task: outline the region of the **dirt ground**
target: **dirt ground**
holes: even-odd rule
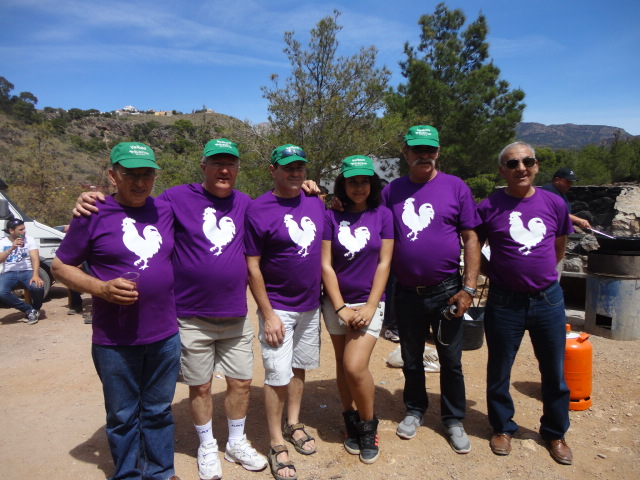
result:
[[[322,361],[320,369],[308,373],[303,405],[302,418],[318,441],[318,452],[311,456],[303,456],[290,449],[301,479],[366,480],[389,478],[470,479],[640,479],[640,468],[637,458],[640,452],[640,342],[623,342],[592,336],[594,359],[592,409],[571,413],[571,428],[566,438],[574,453],[574,465],[562,467],[550,458],[537,433],[541,411],[539,374],[529,341],[525,340],[513,371],[512,388],[520,432],[513,440],[513,452],[507,457],[497,457],[490,452],[488,441],[491,433],[486,416],[485,395],[486,348],[464,352],[463,359],[467,389],[468,411],[464,424],[472,443],[472,451],[466,455],[457,455],[451,450],[440,429],[438,374],[428,373],[430,408],[416,437],[408,441],[397,438],[395,429],[403,414],[402,395],[403,378],[400,370],[387,367],[385,361],[396,345],[382,338],[377,342],[371,364],[376,386],[376,411],[381,423],[379,428],[381,455],[374,465],[365,465],[344,450],[341,443],[343,432],[341,408],[334,380],[335,363],[329,336],[323,330]],[[67,316],[66,288],[54,286],[39,323],[32,326],[19,322],[21,314],[0,307],[0,432],[0,479],[105,479],[113,471],[104,431],[104,410],[100,384],[90,357],[90,325],[84,324],[81,315]],[[174,403],[176,427],[176,473],[184,480],[198,480],[196,461],[197,438],[188,414],[186,386],[178,385]],[[247,428],[248,437],[260,452],[267,453],[268,437],[263,411],[261,382],[263,374],[258,353]],[[256,473],[222,460],[224,479],[270,480],[269,469]],[[214,414],[214,432],[220,444],[225,445],[227,433],[226,422],[219,408]],[[224,379],[216,378],[214,384],[214,405],[221,406],[224,394]]]

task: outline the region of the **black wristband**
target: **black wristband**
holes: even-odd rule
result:
[[[335,311],[336,314],[343,309],[347,307],[347,305],[345,304],[336,310]]]

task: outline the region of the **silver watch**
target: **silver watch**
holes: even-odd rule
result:
[[[473,299],[475,297],[477,293],[477,289],[471,287],[465,286],[461,289],[463,290],[469,294],[470,294]]]

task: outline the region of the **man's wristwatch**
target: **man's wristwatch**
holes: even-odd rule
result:
[[[477,293],[477,289],[471,287],[465,286],[461,289],[466,292],[473,298],[475,297]]]

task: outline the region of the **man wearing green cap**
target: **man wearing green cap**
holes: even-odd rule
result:
[[[124,142],[114,147],[111,153],[110,181],[116,188],[116,194],[106,197],[99,215],[74,218],[52,264],[52,271],[56,278],[77,291],[93,295],[92,357],[103,387],[106,416],[106,431],[115,469],[113,479],[138,478],[179,480],[174,474],[174,424],[171,409],[180,363],[180,344],[173,291],[174,279],[171,261],[174,249],[173,212],[168,204],[150,197],[158,167],[151,147],[137,142]],[[86,261],[91,269],[92,277],[76,266]]]
[[[292,443],[297,452],[308,456],[316,451],[315,441],[308,433],[299,418],[306,369],[318,368],[319,362],[320,333],[319,314],[321,273],[321,245],[325,206],[318,198],[301,195],[301,187],[306,175],[307,158],[303,150],[295,145],[287,144],[274,149],[271,156],[270,172],[274,180],[274,189],[255,199],[247,211],[245,242],[250,287],[257,303],[260,329],[259,336],[265,373],[265,406],[270,437],[269,463],[275,478],[295,479],[297,475],[284,444],[285,439]],[[285,401],[287,401],[287,416],[283,429],[281,424]]]
[[[423,360],[425,337],[430,328],[436,334],[436,346],[440,360],[441,420],[453,451],[463,454],[470,451],[470,443],[462,425],[466,408],[464,378],[462,371],[462,317],[476,293],[476,283],[480,257],[480,246],[474,229],[481,223],[471,191],[461,179],[438,170],[436,166],[440,150],[439,133],[433,126],[419,125],[410,128],[404,138],[403,154],[409,165],[409,175],[393,181],[384,188],[382,194],[383,203],[393,211],[395,238],[393,260],[393,270],[398,281],[395,306],[403,361],[405,415],[396,432],[399,437],[409,439],[414,437],[428,407]],[[460,275],[460,242],[464,244],[464,276]],[[441,312],[454,304],[457,309],[455,315],[444,318]]]
[[[200,165],[204,175],[204,182],[176,186],[165,190],[158,198],[167,202],[173,209],[176,247],[173,262],[175,277],[175,298],[182,345],[181,380],[189,386],[189,408],[199,440],[197,460],[200,479],[205,480],[221,478],[222,470],[212,423],[213,409],[211,386],[213,371],[224,373],[227,386],[224,404],[229,433],[224,458],[229,461],[241,464],[245,469],[255,471],[265,469],[267,460],[255,450],[244,433],[253,369],[253,330],[247,315],[247,275],[244,251],[244,217],[250,201],[249,196],[234,189],[239,167],[239,152],[236,144],[228,139],[211,139],[204,147]],[[83,204],[89,211],[96,211],[95,207]]]

